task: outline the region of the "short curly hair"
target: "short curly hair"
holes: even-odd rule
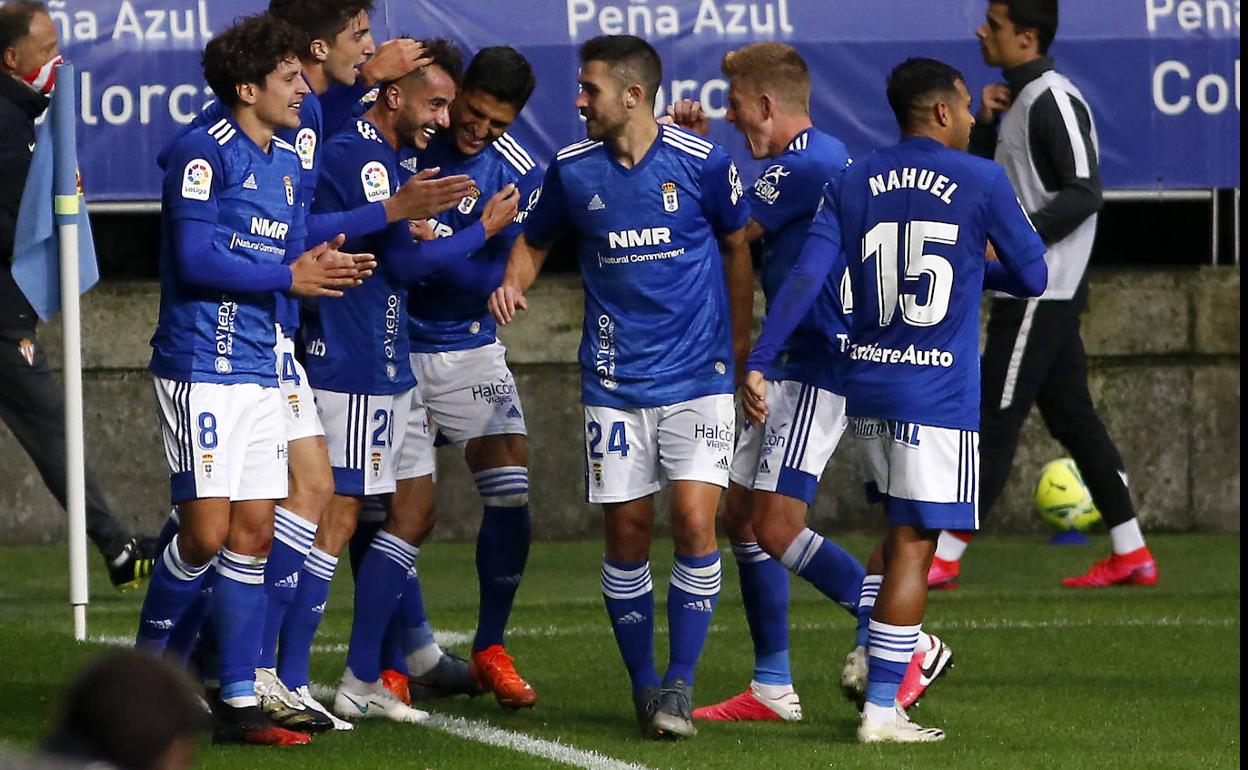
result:
[[[304,34],[288,23],[268,14],[260,14],[236,20],[233,26],[211,39],[204,50],[202,62],[205,80],[223,105],[233,107],[238,101],[236,86],[245,82],[264,86],[267,75],[275,70],[280,63],[289,59],[298,60],[304,45]]]

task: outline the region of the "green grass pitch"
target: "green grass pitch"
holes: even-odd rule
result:
[[[1061,577],[1079,572],[1109,548],[1103,537],[1084,547],[1051,547],[1038,538],[984,538],[976,542],[964,568],[962,588],[931,596],[927,626],[953,647],[955,667],[911,713],[917,721],[946,729],[945,743],[914,747],[858,745],[854,742],[855,714],[839,693],[839,671],[852,637],[851,619],[799,580],[794,580],[791,641],[793,667],[806,718],[798,724],[701,724],[700,736],[680,744],[642,741],[634,725],[624,672],[602,606],[598,580],[601,546],[592,542],[535,544],[512,619],[509,648],[540,696],[535,710],[505,713],[489,697],[434,702],[442,727],[365,723],[353,733],[319,735],[309,747],[278,749],[200,746],[197,768],[291,770],[406,768],[445,770],[561,767],[556,760],[499,745],[501,740],[570,752],[583,767],[607,769],[900,768],[1177,768],[1238,767],[1240,746],[1240,540],[1238,536],[1176,535],[1150,538],[1162,574],[1159,587],[1074,592],[1057,587]],[[0,548],[0,748],[32,748],[40,739],[64,684],[101,645],[72,642],[64,547]],[[731,555],[724,554],[724,590],[697,676],[696,702],[709,703],[743,690],[751,671],[751,652]],[[464,640],[475,624],[476,592],[472,545],[432,543],[419,556],[433,626]],[[343,563],[313,659],[313,680],[332,686],[341,672],[350,619],[350,575]],[[90,634],[116,640],[133,635],[142,592],[115,593],[93,553]],[[671,543],[655,547],[659,658],[667,657],[663,601]],[[870,540],[855,536],[844,544],[862,558],[870,551]]]

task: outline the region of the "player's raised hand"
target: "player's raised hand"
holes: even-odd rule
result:
[[[485,229],[487,239],[491,237],[503,229],[514,220],[518,212],[519,194],[517,187],[513,184],[508,184],[501,189],[488,201],[480,219]]]
[[[752,370],[746,374],[745,380],[741,388],[741,402],[745,415],[751,424],[761,426],[765,421],[768,415],[766,404],[766,382],[763,372]]]
[[[673,123],[677,126],[701,135],[708,135],[710,127],[710,119],[702,109],[699,102],[686,98],[678,101],[667,107],[666,116],[671,120],[661,122],[668,122]]]
[[[441,169],[436,167],[423,170],[411,178],[390,198],[384,202],[388,221],[428,219],[456,205],[473,190],[475,183],[471,177],[464,175],[455,175],[436,178]]]
[[[290,266],[292,277],[289,292],[297,296],[322,297],[342,297],[342,289],[357,286],[377,265],[372,254],[355,254],[338,251],[344,240],[341,234],[334,241],[320,244],[304,253]]]
[[[514,318],[518,310],[527,310],[528,305],[527,300],[519,289],[512,285],[505,283],[494,290],[488,301],[488,308],[498,323],[502,325],[508,325]]]
[[[426,51],[421,42],[405,38],[395,38],[381,44],[372,58],[361,67],[360,73],[366,86],[371,86],[379,82],[385,82],[397,79],[421,67],[432,63],[432,58],[426,55]]]
[[[985,86],[981,94],[981,107],[976,116],[976,120],[987,125],[994,125],[1002,113],[1008,109],[1012,103],[1012,95],[1007,85],[1002,82]]]

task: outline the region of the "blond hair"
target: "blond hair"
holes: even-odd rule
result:
[[[811,86],[807,65],[796,49],[787,44],[779,42],[762,42],[752,44],[726,54],[721,63],[721,70],[725,77],[760,93],[768,93],[786,108],[808,114]]]

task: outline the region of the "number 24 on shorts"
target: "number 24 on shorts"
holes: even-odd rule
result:
[[[607,437],[606,451],[617,454],[623,458],[627,458],[629,451],[629,445],[626,434],[624,421],[616,421],[611,424]],[[600,459],[604,457],[604,453],[598,449],[602,441],[603,432],[602,425],[596,421],[589,421],[586,428],[589,447],[589,456],[593,459]]]

